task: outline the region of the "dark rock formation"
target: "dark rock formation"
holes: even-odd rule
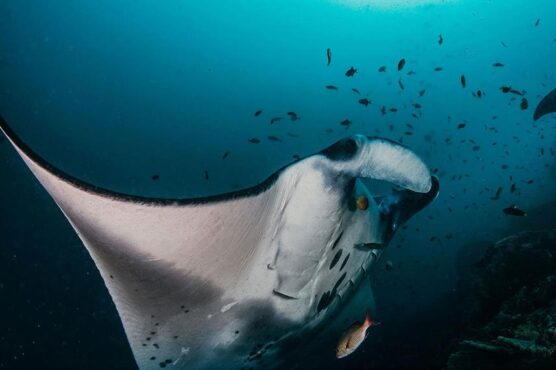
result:
[[[476,306],[470,320],[469,338],[463,340],[449,358],[447,366],[448,370],[517,369],[556,369],[556,230],[542,232],[525,232],[502,240],[489,248],[480,263],[477,279],[473,286],[477,295]]]

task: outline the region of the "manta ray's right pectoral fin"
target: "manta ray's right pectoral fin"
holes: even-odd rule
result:
[[[431,176],[431,187],[429,191],[425,193],[414,192],[408,189],[398,190],[389,195],[375,198],[375,200],[379,206],[379,210],[381,215],[381,227],[384,232],[384,242],[388,242],[392,237],[395,231],[415,214],[424,208],[434,200],[438,196],[440,187],[439,181],[437,177]]]

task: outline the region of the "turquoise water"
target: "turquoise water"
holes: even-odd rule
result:
[[[77,2],[53,0],[49,1],[4,1],[0,3],[0,113],[35,151],[73,176],[112,190],[146,196],[185,197],[215,194],[254,185],[298,156],[307,156],[354,132],[386,137],[408,146],[439,172],[442,195],[397,235],[383,260],[392,260],[395,270],[386,272],[380,264],[373,273],[379,315],[384,324],[354,361],[328,365],[341,369],[347,366],[383,368],[402,362],[407,368],[438,367],[432,344],[418,352],[416,338],[424,334],[412,326],[416,321],[437,326],[438,340],[450,336],[450,313],[462,311],[458,304],[461,273],[476,257],[469,245],[495,240],[507,232],[555,225],[546,205],[555,201],[554,115],[532,122],[534,106],[556,86],[556,2],[547,0],[464,0],[394,8],[386,6],[356,5],[348,1],[103,1]],[[76,368],[135,368],[112,303],[80,243],[55,207],[4,140],[0,145],[1,234],[0,293],[6,298],[0,311],[6,329],[0,336],[0,345],[9,350],[0,356],[0,368]],[[514,203],[531,213],[526,220],[507,218],[501,210]],[[520,109],[521,97],[499,91],[503,85],[525,92],[529,109]],[[406,350],[407,357],[394,352],[393,341]],[[344,74],[352,65],[359,71],[351,79]],[[295,111],[301,119],[291,122],[286,112]],[[373,102],[367,108],[357,102],[364,96]],[[399,59],[408,61],[402,71],[396,70]],[[326,49],[331,48],[332,62],[327,66]],[[492,200],[498,188],[504,187],[499,200]],[[346,118],[353,122],[347,129],[339,123]],[[460,75],[466,76],[466,88],[461,87]],[[325,88],[326,84],[338,86],[337,92]],[[472,95],[478,90],[485,94],[481,99]],[[257,145],[249,142],[250,137],[262,140]],[[271,125],[273,117],[284,118]]]

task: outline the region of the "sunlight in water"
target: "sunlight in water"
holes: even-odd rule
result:
[[[360,8],[361,7],[389,8],[403,8],[437,4],[444,4],[456,2],[458,0],[332,0],[347,6]]]

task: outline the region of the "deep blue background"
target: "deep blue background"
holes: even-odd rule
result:
[[[395,9],[346,5],[349,0],[223,1],[43,1],[0,1],[0,113],[35,151],[72,175],[108,189],[142,195],[182,197],[212,194],[253,185],[299,155],[309,155],[344,136],[358,132],[401,140],[422,156],[442,179],[441,197],[400,232],[372,274],[381,326],[369,337],[365,348],[349,360],[328,365],[332,367],[415,368],[440,367],[446,351],[462,329],[458,318],[466,309],[464,284],[484,246],[511,232],[553,226],[556,171],[554,159],[556,121],[552,115],[533,123],[532,110],[541,97],[556,86],[556,2],[549,0],[457,0],[443,4]],[[135,366],[115,310],[91,259],[55,205],[4,139],[0,144],[0,369],[34,368],[131,369]],[[528,219],[510,219],[500,211],[514,202],[530,212]],[[521,110],[519,97],[499,92],[504,84],[526,92],[530,108]],[[351,79],[343,75],[351,65],[360,71]],[[285,112],[296,111],[302,119],[291,122]],[[373,101],[367,109],[356,101],[363,96]],[[326,66],[326,48],[332,48],[332,65]],[[338,123],[347,117],[354,123],[347,130]],[[504,188],[499,200],[490,199],[500,185]],[[396,66],[401,57],[408,61],[400,73]],[[383,262],[391,260],[395,269],[386,272]],[[481,100],[471,95],[479,88],[485,95]],[[381,107],[399,109],[382,116]],[[467,77],[467,88],[460,87],[461,74]],[[279,116],[286,117],[272,126],[269,119]],[[260,145],[247,142],[253,136],[262,139]],[[268,134],[281,138],[282,142],[267,141]],[[339,87],[338,92],[324,89],[330,83]],[[152,174],[160,174],[160,181],[151,181]],[[386,74],[376,71],[385,64]],[[515,182],[518,192],[508,191]],[[410,114],[421,111],[418,120]],[[260,118],[252,114],[262,108]],[[437,44],[440,33],[445,43]],[[455,129],[463,121],[465,129]]]

